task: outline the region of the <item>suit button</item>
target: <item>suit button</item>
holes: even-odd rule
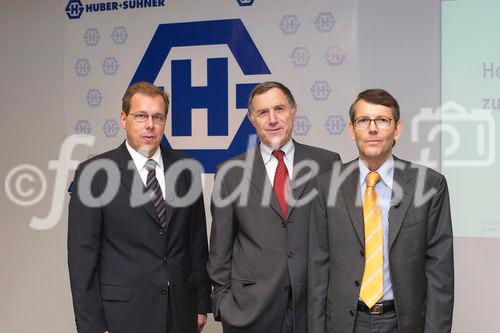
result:
[[[349,312],[351,316],[354,316],[355,313],[354,310],[350,310]]]
[[[163,257],[163,261],[164,263],[168,263],[168,261],[167,257]]]
[[[161,295],[167,295],[167,290],[163,289],[161,291]]]
[[[292,258],[294,257],[295,253],[291,251],[289,251],[287,255],[287,257],[291,259]]]
[[[287,286],[289,287],[285,287],[284,290],[285,292],[289,293],[291,291],[291,287]]]
[[[158,232],[159,235],[165,235],[165,229],[160,229]]]
[[[354,285],[357,287],[361,286],[360,285],[359,281],[355,280],[357,281],[354,281]]]
[[[364,250],[362,250],[364,249],[360,250],[360,252],[359,252],[362,257],[364,257]]]

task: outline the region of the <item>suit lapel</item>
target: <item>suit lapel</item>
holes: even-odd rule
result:
[[[304,146],[294,141],[295,150],[294,155],[294,164],[293,173],[290,186],[290,190],[294,199],[295,200],[299,200],[304,190],[308,184],[309,180],[301,185],[295,186],[294,184],[296,180],[301,178],[308,172],[308,168],[302,167],[298,171],[295,166],[301,162],[307,161],[309,157],[305,151]],[[289,199],[288,203],[287,214],[287,218],[289,217],[295,206]]]
[[[345,202],[349,216],[350,216],[351,222],[358,238],[364,248],[364,222],[362,210],[362,201],[360,187],[360,178],[359,168],[355,167],[352,173],[347,177],[345,181],[341,186],[342,191]],[[352,161],[345,166],[345,169],[349,169],[353,163],[358,163],[358,159]]]
[[[409,167],[409,163],[405,162],[394,157],[395,166],[394,167],[394,180],[391,203],[391,207],[389,213],[389,250],[390,250],[401,228],[404,218],[413,198],[415,191],[415,172]],[[398,191],[398,186],[402,190]]]
[[[173,191],[167,188],[168,183],[166,177],[166,173],[169,167],[171,166],[172,162],[167,150],[163,149],[160,147],[162,155],[164,175],[165,175],[165,191],[166,197],[164,198],[166,203],[165,220],[164,229],[168,229],[173,213],[174,207],[172,207],[170,203],[175,195],[179,192],[179,186],[186,184],[180,184],[184,179],[180,179],[175,182],[176,189]],[[151,205],[154,211],[154,206],[151,202]]]
[[[266,202],[284,219],[281,208],[272,188],[272,185],[269,179],[260,150],[260,146],[258,145],[252,150],[254,151],[249,151],[249,154],[254,154],[254,157],[252,167],[252,173],[250,181],[253,186],[261,195],[264,204]]]
[[[132,201],[139,202],[143,202],[143,198],[139,197],[137,192],[131,189],[134,188],[142,188],[143,194],[146,190],[143,184],[137,169],[130,155],[124,142],[119,148],[119,160],[118,164],[121,171],[121,183],[127,190],[131,194],[130,200],[127,204],[131,205]],[[157,213],[156,213],[153,202],[148,202],[142,205],[142,206],[147,212],[155,222],[158,221]],[[138,184],[133,184],[133,182],[138,182]]]

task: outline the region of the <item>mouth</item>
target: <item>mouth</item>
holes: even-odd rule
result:
[[[372,139],[370,140],[366,140],[365,143],[367,143],[369,145],[377,145],[381,143],[383,141],[381,140],[376,139]]]
[[[150,142],[148,141],[152,141],[156,140],[156,136],[155,135],[151,135],[145,134],[147,135],[143,135],[142,137],[144,140]]]

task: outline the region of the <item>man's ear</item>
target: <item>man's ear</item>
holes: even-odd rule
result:
[[[350,137],[354,140],[355,140],[355,131],[354,126],[352,122],[349,122],[348,125],[348,129]]]
[[[397,140],[398,140],[402,132],[403,128],[403,124],[401,120],[399,120],[396,124],[394,139]]]
[[[121,111],[120,116],[120,122],[123,129],[126,129],[126,120],[127,114],[126,116],[125,112]]]
[[[252,113],[249,111],[247,111],[247,117],[254,127],[255,127],[254,120]]]

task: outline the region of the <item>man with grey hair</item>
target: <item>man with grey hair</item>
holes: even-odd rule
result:
[[[307,177],[308,170],[314,173],[331,168],[333,163],[340,160],[338,154],[322,149],[301,144],[292,139],[293,125],[297,111],[296,103],[289,89],[279,82],[265,82],[256,86],[250,94],[247,116],[255,128],[260,140],[257,147],[224,163],[216,173],[212,203],[212,223],[208,271],[213,284],[212,301],[215,319],[222,321],[224,332],[240,332],[307,333],[306,316],[307,237],[309,213],[309,203],[297,203],[312,192],[311,179]]]

